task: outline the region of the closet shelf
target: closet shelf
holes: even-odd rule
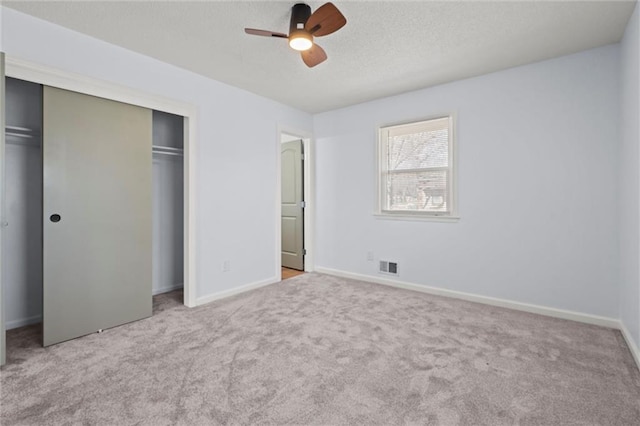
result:
[[[156,145],[152,145],[152,152],[155,154],[171,155],[176,156],[183,156],[183,149]]]

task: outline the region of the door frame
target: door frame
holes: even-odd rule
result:
[[[282,180],[281,165],[281,143],[282,135],[285,134],[299,138],[303,141],[303,152],[304,156],[303,167],[303,188],[305,207],[303,212],[304,246],[306,253],[304,259],[304,272],[313,272],[315,268],[314,246],[315,248],[315,195],[314,190],[315,186],[314,175],[314,139],[312,133],[284,125],[278,125],[277,132],[276,142],[275,146],[277,155],[276,180],[276,231],[275,240],[276,254],[275,258],[276,276],[280,282],[282,278],[281,270],[282,264],[281,254],[282,250],[281,237],[282,230],[281,225],[281,209],[282,191],[281,184]]]
[[[5,70],[6,76],[72,91],[182,116],[185,118],[184,132],[184,245],[184,296],[183,303],[188,307],[197,307],[196,298],[196,182],[196,134],[198,118],[197,108],[190,104],[156,95],[140,90],[66,71],[34,63],[6,55],[5,60]],[[0,154],[4,159],[4,148]]]
[[[6,338],[4,302],[4,287],[2,284],[2,267],[4,231],[6,205],[5,187],[6,183],[5,174],[5,53],[0,51],[0,129],[2,130],[0,133],[0,366],[5,365],[6,361]]]

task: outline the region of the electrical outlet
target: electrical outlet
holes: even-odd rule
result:
[[[372,251],[368,251],[370,252],[367,252],[367,261],[374,261],[374,253]]]
[[[225,272],[229,272],[230,270],[230,262],[229,260],[225,260],[222,265],[222,271]]]

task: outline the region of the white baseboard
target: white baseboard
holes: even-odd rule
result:
[[[242,293],[282,281],[277,277],[273,277],[271,278],[244,285],[243,286],[227,290],[200,297],[196,299],[196,306],[202,305],[218,300],[233,296]]]
[[[616,319],[560,309],[496,298],[423,285],[369,275],[354,273],[316,266],[315,271],[320,273],[364,281],[436,295],[448,297],[512,309],[527,312],[558,318],[570,320],[617,329],[620,329],[620,322]]]
[[[5,329],[8,330],[42,322],[42,315],[37,315],[35,316],[18,319],[16,320],[6,321],[5,325]]]
[[[631,334],[622,321],[619,321],[619,328],[625,340],[636,363],[640,370],[640,349]]]
[[[180,289],[183,289],[183,285],[184,284],[180,283],[175,285],[167,287],[164,287],[152,290],[152,295],[154,296],[156,295],[165,293]]]

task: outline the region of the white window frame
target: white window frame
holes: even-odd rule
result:
[[[374,216],[383,219],[388,219],[430,221],[455,221],[459,220],[458,210],[457,187],[457,154],[455,128],[456,119],[455,114],[451,113],[428,117],[390,125],[378,126],[377,151],[377,158],[376,177],[377,185],[376,208]],[[448,168],[449,172],[448,200],[450,203],[450,208],[448,212],[411,211],[412,210],[398,211],[384,210],[386,193],[385,179],[387,155],[386,150],[389,130],[410,126],[419,125],[426,122],[446,118],[449,120],[449,150],[448,154],[449,162]]]

